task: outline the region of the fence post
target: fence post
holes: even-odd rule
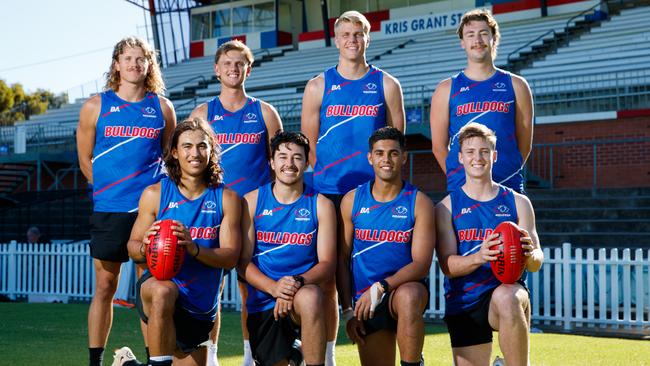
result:
[[[571,330],[572,304],[572,295],[571,297],[572,290],[571,257],[571,243],[563,243],[562,248],[562,267],[563,277],[562,275],[563,283],[563,301],[564,323],[564,330]]]
[[[16,276],[17,272],[16,268],[17,246],[17,242],[13,239],[9,244],[8,273],[8,297],[12,300],[16,300]]]
[[[597,183],[597,144],[595,143],[591,146],[593,146],[593,180],[592,193],[592,197],[596,197]]]

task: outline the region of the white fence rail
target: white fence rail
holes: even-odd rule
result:
[[[528,275],[527,284],[531,291],[532,315],[533,321],[539,324],[562,326],[567,330],[577,327],[618,326],[629,328],[650,327],[650,250],[610,249],[574,249],[567,243],[561,248],[544,249],[546,262],[540,271]],[[74,300],[89,300],[94,292],[94,274],[87,241],[68,244],[20,244],[15,242],[0,245],[0,293],[13,298],[27,297],[31,295],[50,295],[67,296]],[[430,271],[430,304],[425,316],[431,319],[444,316],[443,275],[435,262]],[[236,275],[234,271],[226,280],[222,303],[224,307],[240,310],[241,306]]]

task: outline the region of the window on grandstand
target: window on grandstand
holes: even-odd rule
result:
[[[269,3],[257,4],[253,5],[254,17],[254,25],[255,31],[266,31],[275,29],[275,6],[273,2],[267,2]]]
[[[230,29],[231,9],[225,9],[223,10],[218,10],[211,13],[213,17],[213,22],[214,26],[212,30],[212,38],[215,38],[229,35],[231,34]],[[209,36],[205,38],[210,38]]]
[[[232,35],[244,34],[248,32],[253,31],[253,15],[252,6],[243,6],[241,7],[237,7],[232,9]]]
[[[210,20],[210,13],[203,13],[199,14],[192,15],[191,30],[191,37],[192,41],[200,40],[210,38],[210,27],[211,29]]]

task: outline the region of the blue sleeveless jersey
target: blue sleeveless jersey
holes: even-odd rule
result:
[[[101,93],[101,109],[96,125],[96,133],[92,159],[94,212],[135,212],[142,192],[146,187],[159,181],[162,150],[161,146],[165,123],[158,96],[153,93],[147,93],[142,101],[134,103],[123,101],[112,89]]]
[[[514,193],[511,189],[500,186],[497,196],[491,200],[485,202],[477,201],[468,197],[462,189],[450,192],[452,220],[458,247],[458,255],[465,256],[473,254],[479,251],[482,241],[493,232],[494,228],[500,223],[506,221],[518,222]],[[500,283],[493,274],[489,263],[486,263],[473,272],[465,276],[450,279],[446,277],[444,282],[446,305],[446,314],[453,315],[466,311],[476,306],[483,294],[497,287]]]
[[[218,97],[216,97],[208,102],[208,120],[217,136],[217,140],[222,149],[221,165],[224,170],[224,184],[234,190],[241,196],[270,181],[270,171],[268,159],[267,143],[268,139],[266,126],[262,113],[261,104],[259,100],[249,97],[244,107],[235,112],[230,112],[224,108]]]
[[[159,212],[156,220],[173,219],[181,222],[188,228],[193,241],[200,246],[208,248],[219,248],[219,229],[223,216],[223,209],[222,200],[224,188],[223,184],[207,188],[201,196],[194,200],[189,200],[181,194],[178,188],[170,178],[164,178],[161,182],[161,191]],[[172,279],[179,289],[179,304],[197,319],[208,321],[214,321],[218,307],[220,295],[220,285],[224,273],[222,269],[203,264],[186,252],[184,262],[178,275]]]
[[[303,194],[296,202],[289,204],[279,203],[275,198],[272,191],[272,184],[270,183],[259,188],[254,220],[256,240],[252,259],[252,263],[256,265],[263,274],[276,281],[285,276],[300,275],[306,272],[318,263],[317,248],[318,222],[317,215],[317,193],[310,188],[306,186]],[[265,292],[259,290],[248,284],[248,298],[246,304],[249,313],[259,312],[274,308],[275,304],[275,298]]]
[[[318,192],[330,194],[344,194],[375,177],[373,171],[367,160],[368,139],[374,131],[386,125],[386,111],[383,84],[383,71],[371,65],[368,73],[359,80],[346,80],[336,71],[336,67],[329,68],[324,73],[325,87],[320,112],[320,126],[316,151],[317,157],[313,177],[314,187]]]
[[[351,267],[353,278],[353,296],[355,301],[374,283],[392,275],[403,267],[412,262],[411,250],[412,236],[415,220],[414,214],[417,189],[409,183],[405,182],[402,189],[396,198],[389,202],[379,202],[374,199],[371,191],[374,180],[358,187],[355,194],[352,212],[352,221],[354,229],[354,237],[351,258]]]
[[[458,162],[458,154],[459,150],[458,137],[460,129],[468,123],[473,122],[482,124],[494,131],[497,137],[496,149],[498,153],[498,160],[493,166],[493,181],[523,193],[523,178],[521,172],[523,163],[521,154],[518,148],[515,125],[515,113],[516,101],[510,73],[497,69],[494,75],[487,80],[478,82],[467,78],[463,72],[458,73],[452,79],[449,103],[449,131],[450,151],[446,160],[447,188],[449,192],[459,189],[465,182],[465,174],[463,166]]]

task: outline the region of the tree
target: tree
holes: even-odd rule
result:
[[[21,83],[16,83],[9,86],[4,80],[0,79],[0,125],[12,125],[17,121],[21,121],[27,119],[32,115],[36,115],[45,113],[47,109],[59,108],[68,102],[68,97],[67,93],[55,94],[50,91],[42,89],[37,89],[34,93],[26,94]]]

